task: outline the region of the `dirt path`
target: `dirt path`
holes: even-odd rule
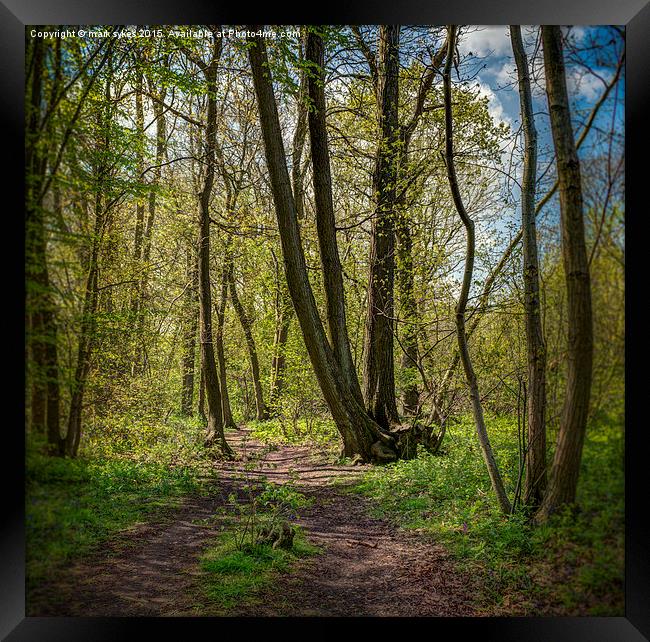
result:
[[[298,520],[310,541],[324,549],[322,554],[299,561],[292,572],[283,574],[253,604],[241,606],[228,614],[239,616],[448,616],[471,615],[472,582],[458,575],[444,549],[415,534],[399,530],[387,522],[370,517],[368,501],[360,496],[337,492],[334,480],[352,481],[363,472],[364,466],[346,467],[330,464],[322,453],[304,446],[285,446],[272,450],[250,440],[248,432],[243,430],[229,440],[242,457],[239,461],[220,464],[221,479],[215,491],[204,497],[191,497],[178,509],[168,511],[157,520],[133,528],[106,545],[104,550],[76,563],[54,586],[50,585],[35,595],[29,615],[112,616],[163,616],[202,615],[195,606],[200,600],[197,587],[199,556],[218,532],[219,522],[211,519],[225,504],[231,492],[242,498],[244,480],[264,479],[279,484],[292,480],[300,491],[314,499],[309,508],[301,510]]]

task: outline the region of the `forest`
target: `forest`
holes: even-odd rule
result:
[[[624,186],[625,30],[618,26],[244,25],[42,25],[25,30],[25,363],[27,615],[356,616],[433,616],[624,615],[625,222]]]

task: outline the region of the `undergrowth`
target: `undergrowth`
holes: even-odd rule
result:
[[[136,422],[131,427],[121,426],[119,432],[121,438],[114,441],[91,434],[85,439],[79,457],[74,459],[48,456],[42,439],[30,435],[27,440],[26,461],[26,577],[28,610],[33,592],[55,577],[57,572],[72,561],[83,557],[115,533],[139,522],[152,512],[160,512],[177,505],[181,496],[205,491],[212,476],[212,455],[202,447],[203,427],[197,422],[188,421],[180,426],[182,420],[175,419],[166,424],[143,426]]]
[[[251,604],[256,604],[256,593],[272,584],[279,573],[289,572],[292,566],[298,559],[317,554],[320,549],[308,543],[302,531],[297,528],[292,547],[288,550],[281,548],[274,548],[268,544],[256,544],[244,547],[240,546],[235,533],[228,531],[221,536],[216,543],[205,552],[201,559],[202,579],[205,597],[209,605],[201,608],[221,612],[227,611],[244,602]]]
[[[250,421],[248,425],[252,430],[251,436],[265,443],[278,444],[282,443],[287,444],[315,444],[330,449],[338,448],[340,437],[337,429],[332,419],[316,416],[308,418],[301,418],[294,421],[288,421],[281,418],[275,418],[265,421]]]
[[[532,527],[521,510],[507,519],[500,514],[480,452],[471,418],[450,426],[440,453],[434,456],[422,451],[415,459],[372,468],[354,489],[372,498],[376,515],[396,520],[403,527],[420,530],[446,545],[458,561],[460,569],[480,577],[483,590],[477,598],[478,606],[487,614],[522,615],[556,614],[623,615],[624,515],[623,433],[620,425],[602,422],[587,429],[576,510],[555,516],[544,526]],[[513,497],[519,471],[515,420],[502,417],[490,417],[488,424],[491,439],[509,495]]]

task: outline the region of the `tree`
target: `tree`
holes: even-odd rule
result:
[[[296,314],[316,377],[344,442],[344,455],[349,456],[357,455],[366,460],[376,459],[380,456],[395,458],[394,438],[383,431],[379,425],[371,419],[360,402],[358,391],[350,383],[350,373],[343,370],[335,351],[328,341],[320,318],[308,276],[297,217],[297,212],[289,177],[275,98],[271,80],[267,53],[263,38],[253,35],[249,39],[249,56],[257,99],[267,161],[283,252],[286,278]],[[332,257],[337,253],[335,236],[330,229],[327,243],[321,247],[321,253]],[[252,33],[257,30],[255,26],[250,26]],[[345,342],[346,336],[337,338]],[[318,50],[318,39],[314,44]],[[313,38],[320,38],[314,33]]]
[[[534,119],[529,68],[519,25],[510,25],[510,31],[512,46],[518,77],[520,104],[525,148],[521,198],[522,208],[524,305],[528,362],[528,389],[527,398],[528,444],[526,463],[525,503],[534,508],[540,504],[546,485],[546,434],[545,417],[546,395],[546,377],[545,373],[546,355],[540,306],[539,277],[535,204],[537,152],[537,134]]]
[[[215,157],[217,122],[217,103],[216,86],[218,66],[222,48],[222,38],[217,36],[218,30],[213,27],[212,49],[210,62],[206,64],[201,58],[186,50],[187,55],[201,70],[205,78],[207,94],[207,108],[204,141],[205,167],[203,175],[203,183],[199,198],[199,291],[200,313],[201,368],[204,376],[204,387],[207,404],[207,445],[217,444],[225,456],[232,456],[232,451],[225,438],[219,377],[216,366],[213,341],[210,263],[210,203],[215,175]]]
[[[564,505],[573,503],[575,499],[590,398],[593,357],[593,338],[589,268],[585,242],[582,190],[580,168],[572,126],[567,90],[561,32],[559,27],[542,25],[542,38],[547,95],[558,177],[560,201],[560,222],[562,233],[562,252],[567,294],[568,330],[567,373],[564,403],[554,458],[547,489],[536,516],[537,521],[543,521]]]
[[[269,417],[269,412],[263,397],[263,393],[260,376],[259,360],[254,338],[252,332],[252,323],[239,297],[234,277],[234,262],[231,254],[227,260],[227,266],[225,269],[225,277],[227,281],[230,294],[230,298],[245,336],[248,351],[251,365],[251,370],[255,395],[256,411],[256,417],[258,421],[266,421]]]
[[[364,357],[363,389],[366,406],[370,415],[385,429],[399,422],[395,393],[393,344],[394,328],[394,276],[395,224],[397,191],[399,147],[398,101],[399,95],[399,26],[382,26],[379,32],[379,58],[377,92],[380,136],[373,177],[373,190],[376,200],[371,236],[370,263]]]
[[[459,353],[467,379],[477,433],[481,449],[499,505],[503,513],[510,514],[511,506],[505,491],[504,485],[493,454],[486,428],[476,375],[474,371],[468,346],[465,325],[465,314],[472,278],[475,253],[475,228],[474,223],[467,213],[462,200],[455,170],[453,142],[452,98],[451,83],[451,68],[454,56],[456,37],[456,27],[448,26],[448,49],[443,76],[444,84],[445,119],[445,161],[449,183],[455,206],[466,230],[467,241],[464,272],[461,291],[455,311]]]

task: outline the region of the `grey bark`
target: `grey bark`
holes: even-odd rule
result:
[[[546,87],[557,168],[559,187],[563,261],[567,292],[568,337],[566,389],[554,459],[547,490],[536,517],[541,522],[561,506],[575,501],[590,398],[593,357],[593,340],[590,279],[585,240],[580,166],[573,133],[568,97],[560,27],[542,26],[542,35]]]
[[[540,302],[538,257],[535,213],[537,146],[537,134],[534,120],[529,67],[522,40],[520,25],[510,25],[510,32],[513,51],[518,77],[520,104],[525,145],[522,190],[523,279],[524,283],[524,305],[526,330],[528,373],[527,417],[528,423],[528,450],[526,454],[526,478],[524,500],[530,507],[537,507],[541,502],[546,485],[546,433],[545,418],[546,396],[546,350],[543,333]]]

